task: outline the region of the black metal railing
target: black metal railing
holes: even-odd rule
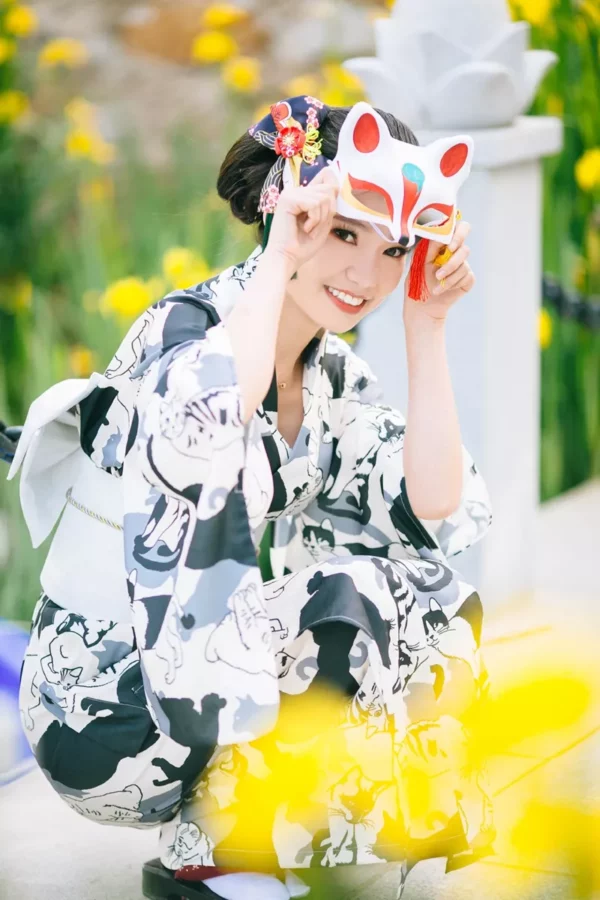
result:
[[[593,297],[587,298],[575,291],[565,289],[556,278],[546,275],[543,279],[543,297],[546,303],[555,310],[560,317],[565,319],[574,320],[591,329],[596,330],[600,328],[600,298]]]

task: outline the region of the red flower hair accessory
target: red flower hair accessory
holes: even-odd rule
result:
[[[328,160],[322,155],[322,141],[319,137],[319,129],[329,110],[327,105],[313,96],[297,96],[272,104],[269,113],[247,131],[255,140],[274,151],[276,159],[264,182],[259,203],[259,211],[269,214],[274,212],[280,192],[288,181],[297,185],[307,185],[322,167],[327,166]]]
[[[280,129],[274,143],[274,149],[277,154],[290,158],[300,153],[304,147],[307,136],[300,127],[293,126],[291,127],[284,127]]]

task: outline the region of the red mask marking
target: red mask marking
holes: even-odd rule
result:
[[[440,170],[445,177],[451,177],[457,174],[464,166],[468,156],[469,150],[466,144],[460,143],[450,148],[443,156],[440,162]]]
[[[366,153],[371,153],[376,149],[380,142],[380,138],[378,125],[373,115],[365,112],[360,118],[356,124],[353,134],[354,145],[359,152]]]

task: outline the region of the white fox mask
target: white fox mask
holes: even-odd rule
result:
[[[330,165],[338,176],[340,187],[336,211],[347,217],[370,222],[381,237],[409,247],[413,246],[417,237],[427,238],[443,244],[451,243],[457,220],[457,192],[469,175],[473,153],[473,139],[466,135],[443,138],[423,147],[410,144],[392,137],[384,120],[370,104],[360,100],[349,112],[340,131],[337,155]],[[387,212],[380,212],[367,206],[354,195],[353,191],[373,191],[384,198]],[[381,227],[387,227],[388,234],[382,233]]]

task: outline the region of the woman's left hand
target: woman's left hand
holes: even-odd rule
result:
[[[425,302],[415,301],[405,295],[405,311],[407,306],[420,308],[431,317],[441,319],[445,318],[450,308],[462,297],[472,289],[475,283],[475,276],[467,261],[470,254],[470,248],[465,242],[472,227],[467,221],[459,221],[452,240],[448,247],[453,255],[442,267],[434,265],[433,260],[445,249],[445,245],[432,241],[428,252],[425,270],[429,296]]]

